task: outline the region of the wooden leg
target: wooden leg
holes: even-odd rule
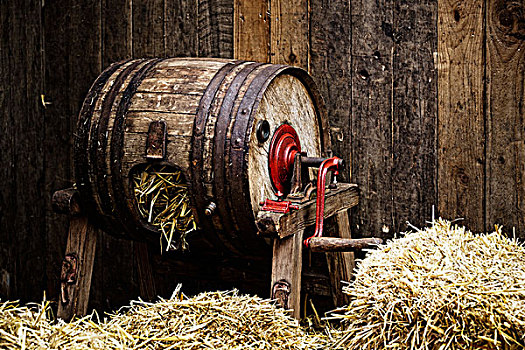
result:
[[[61,280],[61,291],[58,309],[58,317],[68,321],[74,316],[82,316],[86,314],[88,305],[96,243],[96,230],[91,224],[86,215],[70,216],[70,224],[66,250],[66,255],[62,265]]]
[[[293,309],[292,315],[299,320],[300,316],[301,286],[303,238],[304,231],[302,230],[291,236],[282,239],[276,238],[273,243],[273,248],[271,294],[273,299],[277,299],[279,304],[286,309]]]
[[[157,296],[154,278],[149,255],[149,248],[147,243],[143,242],[133,242],[134,248],[134,252],[138,273],[140,292],[141,297],[145,300],[151,301]]]
[[[335,306],[341,306],[346,305],[349,301],[348,296],[341,292],[343,285],[340,281],[351,281],[352,275],[355,266],[354,253],[352,252],[333,252],[331,253],[326,253],[326,257],[332,286],[332,293]],[[338,229],[339,238],[351,238],[350,224],[347,210],[344,210],[336,214],[336,222]]]

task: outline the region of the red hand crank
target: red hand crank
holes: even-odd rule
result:
[[[343,160],[337,157],[333,157],[327,159],[322,162],[319,168],[317,184],[316,212],[316,225],[314,235],[304,240],[304,244],[307,248],[309,245],[310,239],[314,237],[321,237],[323,232],[324,216],[325,194],[326,179],[326,175],[331,171],[338,176],[340,167],[343,163]]]

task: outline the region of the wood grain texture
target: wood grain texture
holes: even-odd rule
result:
[[[115,62],[131,58],[133,50],[132,4],[133,0],[101,0],[102,8],[101,22],[102,32],[102,69]]]
[[[331,293],[335,307],[347,305],[350,300],[349,295],[342,293],[343,282],[351,282],[353,271],[355,267],[355,257],[353,252],[335,252],[325,254],[331,282]],[[348,214],[348,210],[343,210],[337,214],[336,219],[337,231],[337,236],[341,238],[352,239],[350,223]]]
[[[347,166],[342,173],[341,181],[350,181],[351,167],[351,138],[349,133],[351,120],[351,81],[352,77],[351,56],[351,36],[352,32],[351,23],[350,2],[337,0],[310,0],[310,72],[317,84],[325,101],[332,139],[332,146],[335,155],[344,159]]]
[[[41,4],[24,1],[20,3],[4,2],[0,5],[2,21],[0,25],[2,42],[0,48],[0,56],[4,81],[0,90],[0,103],[2,110],[0,121],[2,128],[2,163],[4,168],[1,172],[4,180],[0,190],[1,207],[0,218],[1,229],[0,238],[0,294],[10,298],[30,300],[35,290],[42,291],[45,281],[41,278],[32,278],[36,275],[45,276],[46,260],[41,248],[45,246],[45,212],[43,204],[45,197],[43,190],[44,168],[44,154],[42,146],[44,138],[44,110],[41,101],[44,79],[43,71],[41,9]]]
[[[288,297],[288,308],[293,309],[292,316],[298,319],[300,318],[301,304],[301,282],[303,255],[303,240],[304,230],[298,230],[295,235],[283,239],[275,238],[273,244],[272,272],[271,277],[271,287],[273,288],[276,282],[284,280],[290,284],[290,293]]]
[[[495,0],[487,2],[486,17],[486,102],[486,196],[486,230],[492,229],[494,224],[504,225],[506,231],[511,233],[514,227],[519,237],[525,237],[525,105],[525,1],[511,1]]]
[[[198,56],[205,57],[214,57],[233,58],[233,0],[197,0],[198,12],[198,24],[197,28],[198,38]]]
[[[150,247],[147,243],[143,242],[133,242],[134,249],[135,263],[137,267],[138,281],[140,288],[140,296],[145,300],[149,301],[153,301],[157,296],[156,284],[154,278],[152,266],[149,253]]]
[[[114,309],[127,302],[128,296],[139,295],[140,292],[135,253],[134,242],[116,238],[101,230],[97,230],[97,246],[94,267],[92,289],[89,307],[93,309]],[[133,5],[141,7],[141,1],[123,0],[114,1],[108,0],[102,2],[102,68],[105,68],[112,63],[128,59],[134,56],[134,50],[150,50],[147,46],[151,44],[150,38],[145,40],[142,35],[134,39],[134,28]],[[141,14],[137,14],[137,25],[142,25],[143,18]],[[158,20],[152,25],[156,26],[160,25]],[[136,41],[140,48],[134,48]],[[153,30],[148,25],[146,31]],[[157,45],[158,40],[151,40]],[[135,54],[143,55],[142,51]],[[159,33],[158,29],[152,31]],[[111,284],[111,288],[106,287]]]
[[[198,48],[198,9],[196,5],[196,0],[164,0],[164,26],[165,54],[168,57],[177,57],[182,56],[192,57],[197,56]]]
[[[393,162],[392,157],[393,79],[393,63],[394,37],[392,29],[393,17],[393,1],[372,2],[368,1],[361,1],[352,4],[352,85],[351,89],[352,117],[350,132],[352,155],[352,181],[360,185],[360,204],[352,218],[358,236],[371,234],[374,236],[383,231],[391,231],[393,226],[392,179]]]
[[[132,1],[132,51],[133,57],[143,57],[148,58],[161,57],[165,57],[164,22],[164,0],[144,0],[140,1]]]
[[[392,160],[393,228],[392,232],[402,232],[408,229],[407,221],[418,227],[424,227],[431,220],[432,206],[436,204],[437,194],[437,71],[434,65],[434,54],[437,50],[436,28],[437,14],[437,0],[407,0],[402,2],[396,2],[393,11],[393,33],[395,42],[392,66],[393,81],[392,92],[393,113],[392,118]]]
[[[298,229],[303,230],[310,226],[315,224],[316,214],[316,200],[312,200],[298,205],[299,209],[293,210],[286,214],[277,213],[266,211],[259,211],[257,219],[257,226],[261,234],[271,236],[277,234],[280,238],[284,238],[294,234]],[[328,218],[343,210],[347,210],[357,205],[359,199],[357,186],[354,184],[344,184],[342,183],[338,185],[338,189],[326,192],[325,197],[324,217]]]
[[[55,214],[51,209],[51,195],[56,191],[73,185],[72,156],[72,136],[75,131],[77,116],[86,93],[101,69],[101,53],[100,2],[78,1],[73,3],[64,1],[46,3],[44,7],[46,78],[45,93],[50,103],[45,110],[46,116],[45,132],[46,136],[44,145],[46,169],[45,182],[45,194],[49,198],[42,204],[46,206],[47,258],[49,262],[47,270],[47,287],[49,298],[57,297],[58,280],[67,237],[67,217]]]
[[[233,43],[234,45],[233,50],[234,58],[238,59],[262,62],[270,62],[269,50],[270,46],[270,0],[247,1],[243,0],[234,0],[234,17],[233,21],[234,25]]]
[[[276,64],[284,64],[296,66],[309,70],[309,20],[308,3],[301,0],[272,0],[270,3],[271,21],[270,28],[270,62]]]
[[[441,217],[453,219],[461,217],[466,219],[463,223],[475,231],[484,230],[484,188],[485,134],[483,108],[483,83],[484,71],[483,50],[483,32],[484,12],[483,3],[478,1],[461,1],[447,0],[438,2],[438,97],[439,101],[438,128],[438,192],[438,210]]]
[[[0,126],[3,131],[0,140],[0,162],[5,165],[0,168],[0,176],[5,179],[15,180],[15,160],[16,156],[15,135],[12,131],[14,116],[12,90],[14,84],[12,71],[14,58],[10,55],[12,43],[11,39],[13,24],[13,19],[11,15],[10,3],[4,1],[0,3],[0,74],[4,82],[0,87]],[[16,253],[15,235],[16,199],[14,186],[1,185],[0,190],[0,242],[0,297],[7,299],[14,296],[16,291],[15,282],[16,275],[15,266]]]
[[[248,157],[248,176],[250,180],[250,191],[251,203],[256,215],[260,206],[258,203],[268,198],[276,200],[275,191],[271,183],[268,162],[268,156],[270,149],[270,139],[261,145],[255,136],[255,129],[258,122],[265,120],[269,123],[272,135],[283,123],[289,123],[297,132],[301,145],[301,151],[312,157],[321,157],[321,131],[318,125],[315,105],[304,85],[299,79],[289,75],[283,75],[274,79],[265,92],[259,105],[253,121],[252,134],[248,147],[250,151]]]
[[[91,285],[92,276],[96,245],[97,231],[85,215],[70,217],[69,230],[65,252],[65,256],[69,255],[75,257],[76,261],[76,273],[74,278],[74,282],[65,286],[65,296],[67,303],[63,302],[62,298],[59,299],[57,316],[62,319],[67,321],[71,320],[74,316],[83,316],[87,314]]]
[[[361,238],[357,239],[334,237],[314,237],[310,239],[309,246],[312,252],[349,252],[358,251],[378,245],[382,243],[382,240],[379,238]]]

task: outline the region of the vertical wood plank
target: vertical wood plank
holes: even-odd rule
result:
[[[486,230],[491,229],[494,224],[504,225],[507,232],[511,232],[514,227],[518,236],[525,237],[525,109],[525,26],[525,2],[521,1],[514,2],[499,0],[487,1],[486,20],[487,54],[486,73],[487,77],[486,96],[486,139],[487,145],[486,158]]]
[[[352,156],[352,180],[360,185],[360,203],[352,219],[358,236],[378,236],[382,231],[391,232],[393,224],[392,191],[392,133],[393,75],[392,70],[394,38],[393,27],[393,2],[389,0],[374,2],[363,0],[352,2],[352,97],[352,120],[350,128]]]
[[[132,54],[132,27],[131,8],[132,0],[102,0],[102,69],[115,62],[131,58]]]
[[[474,231],[484,230],[484,179],[485,143],[483,107],[484,53],[483,27],[484,17],[484,2],[477,1],[441,0],[438,4],[438,96],[439,102],[438,125],[438,210],[442,217],[454,219],[460,217],[465,218],[464,224]]]
[[[334,154],[344,159],[347,166],[342,175],[342,180],[349,181],[351,170],[351,142],[349,133],[351,116],[351,78],[352,74],[351,59],[351,31],[350,2],[337,0],[310,0],[310,72],[317,84],[325,101],[331,129],[332,143]]]
[[[233,37],[234,43],[234,59],[251,60],[261,62],[269,62],[270,28],[269,8],[270,4],[269,0],[248,1],[246,0],[234,0],[234,33]]]
[[[234,7],[233,0],[196,0],[198,8],[198,56],[205,57],[233,58],[233,9]]]
[[[42,184],[44,179],[44,157],[42,145],[44,141],[44,125],[46,118],[41,98],[45,80],[44,73],[44,66],[42,28],[42,7],[40,2],[24,1],[23,5],[17,4],[15,11],[15,15],[18,19],[17,27],[22,31],[21,36],[12,38],[13,42],[18,42],[22,50],[16,59],[22,61],[21,80],[14,79],[20,86],[22,94],[14,97],[20,105],[13,108],[16,139],[15,147],[17,153],[16,198],[17,206],[15,233],[17,238],[16,246],[19,251],[17,258],[17,286],[19,297],[28,299],[36,293],[40,297],[45,286],[45,274],[46,270],[45,251],[46,234],[45,227],[45,205],[34,205],[46,199]],[[16,14],[17,10],[22,12],[20,17]]]
[[[164,24],[164,0],[140,0],[138,1],[132,1],[132,35],[133,39],[132,46],[132,51],[133,57],[165,57]]]
[[[343,285],[342,281],[347,282],[351,281],[353,271],[355,267],[355,258],[353,252],[336,252],[332,253],[326,253],[327,263],[331,281],[333,302],[336,307],[347,305],[350,300],[349,296],[342,292]],[[350,222],[347,209],[338,213],[335,219],[336,220],[338,237],[343,238],[351,238]]]
[[[45,111],[46,115],[44,151],[45,155],[45,184],[44,191],[47,199],[41,204],[46,206],[47,256],[47,289],[49,299],[58,297],[59,278],[61,263],[65,249],[68,225],[66,216],[54,213],[51,207],[51,197],[54,191],[70,187],[74,182],[72,167],[72,150],[73,136],[76,130],[76,120],[83,100],[90,86],[99,73],[102,65],[101,52],[101,14],[100,2],[77,0],[73,1],[61,1],[45,2],[44,11],[46,78],[45,90],[46,100],[50,102]]]
[[[44,167],[42,143],[44,139],[44,115],[43,106],[40,101],[44,83],[42,47],[41,3],[37,2],[24,1],[20,3],[10,2],[1,2],[0,9],[2,13],[0,58],[2,66],[2,87],[0,87],[0,105],[2,109],[0,123],[2,127],[1,158],[4,169],[0,173],[4,180],[0,188],[0,226],[0,294],[12,298],[28,301],[36,295],[41,298],[45,282],[46,261],[45,256],[45,213],[43,205],[44,197],[43,189]]]
[[[137,267],[138,281],[140,293],[141,298],[145,300],[152,301],[157,295],[156,285],[151,262],[150,254],[149,252],[150,248],[148,244],[144,242],[134,242],[133,245],[134,249],[135,263]]]
[[[296,66],[309,70],[309,20],[308,1],[300,0],[272,0],[270,3],[271,21],[270,28],[270,57],[271,63],[278,64],[284,64]]]
[[[3,82],[0,86],[0,110],[4,112],[0,114],[0,127],[2,131],[2,137],[0,137],[0,162],[5,165],[0,168],[0,178],[11,180],[15,179],[15,136],[13,132],[13,111],[11,107],[13,99],[12,95],[13,75],[12,71],[14,62],[10,54],[12,42],[11,38],[12,24],[13,19],[10,12],[10,3],[3,0],[0,4],[0,72]],[[15,225],[14,221],[16,208],[15,197],[15,187],[6,181],[0,186],[0,298],[7,299],[14,297],[15,285],[15,279],[14,260],[16,256],[15,246]]]
[[[303,255],[303,243],[304,229],[292,236],[281,239],[274,239],[273,246],[272,271],[271,278],[271,287],[273,288],[277,282],[284,280],[290,284],[290,293],[288,297],[288,308],[293,310],[293,317],[300,319],[301,293],[301,283]]]
[[[57,316],[67,321],[71,320],[72,316],[83,316],[87,314],[90,293],[92,276],[96,245],[97,231],[85,215],[71,216],[65,254],[65,256],[72,256],[75,260],[74,267],[76,271],[74,278],[74,283],[64,285],[64,293],[59,299]]]
[[[183,56],[190,57],[197,56],[198,46],[198,22],[196,0],[165,0],[165,42],[166,56],[171,57]]]
[[[437,138],[437,72],[434,66],[434,54],[437,50],[437,0],[407,0],[395,3],[393,17],[393,34],[395,39],[393,63],[393,166],[392,170],[393,220],[393,233],[407,230],[407,221],[418,227],[422,227],[431,219],[432,207],[437,201],[437,156],[436,152]]]

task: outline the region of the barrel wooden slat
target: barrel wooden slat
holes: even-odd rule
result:
[[[128,133],[125,137],[125,145],[127,146],[127,150],[122,160],[122,173],[127,174],[133,166],[139,164],[136,160],[143,160],[139,163],[145,162],[145,144],[147,137],[147,133]],[[188,154],[191,148],[191,137],[179,136],[173,136],[169,135],[167,141],[167,148],[166,150],[168,155],[167,162],[175,164],[187,174],[190,164],[188,157]]]
[[[145,153],[150,123],[164,120],[167,131],[166,157],[162,162],[182,169],[190,187],[190,193],[199,225],[208,230],[206,237],[212,235],[225,249],[236,254],[261,254],[269,248],[263,239],[257,237],[254,221],[261,200],[274,197],[266,166],[269,143],[257,144],[254,127],[259,120],[269,120],[273,132],[284,121],[295,127],[309,156],[319,156],[323,150],[329,149],[329,142],[319,129],[324,117],[318,108],[321,103],[312,82],[304,79],[305,72],[295,68],[266,64],[220,59],[177,58],[158,60],[133,60],[117,65],[96,94],[89,92],[94,104],[85,111],[81,121],[87,125],[78,128],[80,133],[75,145],[77,176],[80,194],[100,220],[94,220],[113,233],[123,232],[129,238],[147,238],[158,239],[158,232],[139,218],[134,202],[130,179],[132,168],[149,163]],[[217,203],[217,210],[210,218],[203,215],[205,206],[212,201]]]
[[[133,111],[146,110],[164,112],[172,112],[192,114],[196,114],[199,103],[199,95],[187,94],[177,94],[155,93],[137,93],[132,99],[131,105],[128,110]]]
[[[203,94],[207,87],[211,78],[215,75],[216,70],[209,67],[199,68],[187,67],[182,67],[156,68],[151,77],[144,79],[137,91],[140,92],[178,93]],[[166,77],[162,79],[158,79],[159,75]],[[191,84],[187,83],[191,80]]]
[[[126,120],[126,132],[142,132],[147,133],[151,122],[159,120],[169,121],[169,125],[167,125],[167,134],[173,136],[192,136],[192,129],[195,117],[193,114],[168,113],[150,112],[144,112],[130,111]]]

